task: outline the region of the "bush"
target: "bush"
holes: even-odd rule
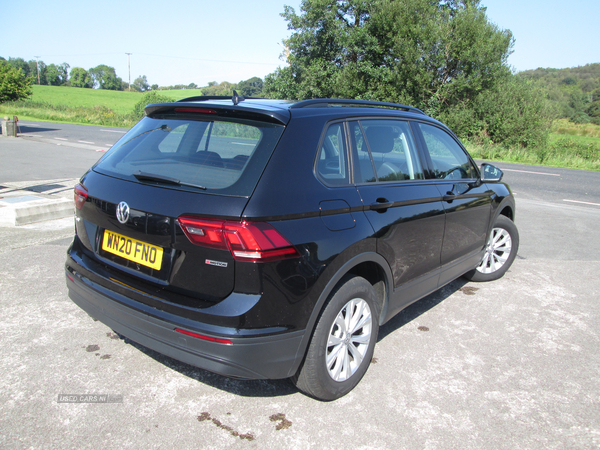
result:
[[[463,139],[472,139],[481,143],[491,142],[508,146],[533,147],[546,145],[549,131],[555,113],[550,106],[543,93],[531,83],[512,75],[499,82],[494,88],[478,95],[472,103],[456,105],[445,110],[439,116],[440,120],[444,122]]]
[[[14,101],[26,98],[30,96],[32,92],[31,86],[33,81],[31,77],[27,78],[23,75],[20,69],[17,69],[11,66],[8,62],[0,60],[0,103],[8,101]]]
[[[133,119],[137,121],[142,119],[144,116],[144,111],[145,107],[149,104],[156,103],[162,103],[173,102],[172,98],[162,95],[155,91],[151,91],[144,94],[141,100],[135,105],[132,113]]]

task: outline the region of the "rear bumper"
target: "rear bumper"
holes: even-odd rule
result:
[[[100,321],[115,331],[148,348],[188,364],[222,375],[246,379],[278,379],[293,376],[302,358],[300,349],[304,331],[287,332],[273,335],[253,337],[242,336],[239,329],[221,329],[219,333],[207,332],[213,327],[153,308],[143,304],[138,304],[116,292],[109,290],[78,273],[67,269],[67,286],[71,300],[94,318]],[[232,346],[190,337],[174,330],[177,328],[231,341]]]

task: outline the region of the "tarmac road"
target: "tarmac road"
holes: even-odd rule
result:
[[[597,173],[499,164],[517,196],[517,222],[522,240],[516,263],[502,280],[481,284],[458,280],[408,308],[381,329],[372,365],[358,387],[343,399],[329,403],[315,401],[298,392],[288,381],[242,381],[225,378],[169,359],[134,343],[118,339],[106,326],[91,319],[68,299],[64,278],[64,256],[72,235],[71,218],[14,228],[0,228],[0,397],[0,447],[8,449],[37,448],[51,449],[268,448],[278,449],[345,448],[406,449],[600,449],[600,239],[596,230],[600,219]],[[29,141],[22,155],[53,151],[49,144]],[[96,394],[108,394],[115,403],[92,403]],[[77,155],[99,155],[89,148],[74,148]],[[589,177],[591,186],[587,194],[577,191]],[[559,177],[512,171],[557,172]],[[0,185],[8,171],[2,162],[0,166]],[[554,192],[548,186],[560,179],[564,180]],[[4,160],[3,143],[0,139],[0,161]],[[81,399],[88,403],[58,402]],[[569,190],[579,180],[578,188]]]
[[[56,144],[65,143],[75,143],[87,145],[98,146],[98,148],[109,148],[121,137],[129,130],[121,128],[79,125],[29,121],[18,121],[19,127],[18,131],[22,137],[41,139],[46,139]]]

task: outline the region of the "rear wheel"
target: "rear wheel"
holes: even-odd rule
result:
[[[486,251],[478,267],[466,274],[465,277],[470,280],[478,282],[495,280],[501,278],[511,266],[516,256],[519,245],[519,236],[517,228],[511,220],[504,216],[500,215],[496,220],[486,246]]]
[[[371,284],[362,277],[353,276],[343,279],[339,287],[332,294],[317,323],[303,364],[293,381],[300,390],[316,398],[328,401],[337,399],[345,395],[355,387],[365,374],[371,361],[378,333],[378,314],[376,294]]]

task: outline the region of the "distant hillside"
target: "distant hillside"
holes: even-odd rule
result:
[[[600,125],[600,63],[596,63],[573,68],[558,69],[544,68],[520,72],[518,75],[528,80],[532,80],[546,90],[549,98],[555,106],[559,118],[567,118],[576,123],[594,123]]]

